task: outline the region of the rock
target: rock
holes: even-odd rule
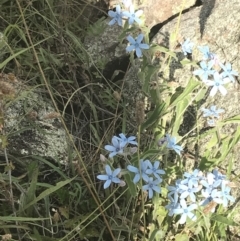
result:
[[[123,29],[119,25],[109,26],[108,23],[111,19],[107,19],[102,22],[101,23],[102,29],[102,33],[99,34],[95,36],[96,35],[91,35],[86,37],[84,43],[84,47],[89,55],[90,56],[89,65],[88,67],[93,67],[97,68],[101,70],[109,63],[114,62],[112,61],[118,60],[127,56],[126,49],[127,44],[126,41],[123,44],[119,43],[119,35]]]
[[[201,57],[202,55],[196,46],[200,46],[209,45],[210,51],[216,54],[221,62],[231,62],[233,70],[240,72],[240,40],[238,31],[240,28],[240,17],[239,13],[240,9],[240,2],[223,0],[209,1],[206,0],[202,7],[198,7],[182,15],[182,16],[178,33],[178,39],[182,40],[189,38],[195,45],[193,52],[193,60],[197,62],[202,60]],[[227,88],[228,92],[226,96],[222,96],[219,92],[214,98],[209,98],[204,105],[214,104],[219,108],[225,109],[224,118],[240,114],[238,86],[237,84],[228,84]],[[189,79],[192,75],[192,69],[186,66],[183,68],[179,62],[185,58],[180,48],[177,54],[178,58],[178,61],[173,60],[168,70],[165,74],[165,78],[175,82],[179,86],[185,87]],[[154,38],[152,42],[159,45],[167,47],[173,50],[177,44],[170,43],[170,36],[176,28],[178,19],[176,18],[164,26]],[[236,129],[237,125],[232,125],[224,128],[224,132],[231,134]],[[240,155],[235,158],[240,162]],[[219,20],[221,20],[221,24],[219,24]],[[213,6],[212,2],[216,3]]]
[[[35,155],[44,158],[51,158],[62,163],[66,163],[68,156],[68,140],[67,135],[60,121],[58,113],[56,113],[51,101],[45,95],[42,89],[38,88],[34,88],[25,85],[14,77],[14,75],[1,74],[0,79],[0,94],[1,116],[0,130],[2,130],[2,137],[1,139],[2,147],[4,147],[6,143],[4,139],[5,135],[7,138],[7,143],[6,147],[9,154],[16,154],[20,156],[24,156]]]
[[[145,17],[145,26],[150,27],[150,28],[157,24],[161,23],[165,21],[182,10],[188,9],[189,8],[195,5],[196,0],[188,0],[183,3],[183,0],[170,0],[166,1],[158,0],[139,0],[133,1],[135,0],[130,0],[125,2],[132,2],[134,5],[136,10],[140,9],[143,10]],[[113,8],[122,1],[110,0],[109,3],[110,1],[109,8]]]
[[[170,0],[166,1],[158,0],[145,0],[141,1],[137,1],[139,2],[143,2],[139,4],[137,8],[141,9],[145,12],[144,13],[146,19],[145,21],[145,25],[149,27],[152,27],[157,24],[161,23],[165,21],[174,15],[180,12],[191,7],[195,4],[196,0],[189,0],[185,1],[181,0]],[[184,6],[183,2],[185,2]]]
[[[108,18],[104,21],[100,20],[91,26],[90,32],[100,32],[95,35],[89,34],[91,35],[86,36],[84,43],[84,47],[89,55],[90,56],[89,65],[90,68],[94,67],[101,70],[105,67],[104,72],[114,72],[109,70],[112,66],[111,62],[114,62],[114,65],[116,65],[120,62],[126,62],[125,59],[128,55],[126,52],[127,42],[125,39],[122,43],[119,43],[119,36],[124,29],[116,24],[112,26],[107,25],[112,18]],[[150,28],[157,24],[163,22],[173,15],[179,13],[182,9],[184,10],[189,8],[194,5],[196,0],[190,0],[185,2],[184,6],[182,6],[182,0],[169,0],[166,4],[166,1],[158,0],[147,0],[142,1],[136,1],[135,5],[135,9],[142,9],[144,13],[145,25]],[[113,8],[122,1],[109,1],[110,8]],[[122,37],[124,38],[128,35],[127,33]],[[121,66],[118,68],[121,69]]]

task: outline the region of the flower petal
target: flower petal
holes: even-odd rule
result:
[[[108,188],[110,186],[111,182],[110,178],[109,180],[107,180],[104,184],[104,189]]]
[[[183,213],[179,221],[180,224],[184,224],[186,221],[187,216],[184,212],[184,215]]]
[[[129,165],[128,164],[127,168],[130,172],[137,173],[139,173],[139,169],[133,166]]]
[[[121,168],[118,168],[114,170],[112,174],[113,177],[115,177],[121,172]]]
[[[143,39],[144,35],[143,34],[139,34],[136,40],[136,41],[139,45]]]
[[[150,48],[148,44],[141,44],[138,46],[142,49],[149,49]]]
[[[222,86],[218,86],[220,87],[218,88],[222,95],[225,96],[227,93],[227,91],[225,87],[221,85]]]
[[[109,165],[106,165],[105,168],[106,172],[108,176],[111,175],[112,175],[112,171]]]
[[[121,183],[121,180],[119,178],[115,177],[113,177],[112,180],[113,183]]]
[[[218,88],[214,86],[211,90],[210,93],[211,98],[212,97],[215,96],[216,92],[217,93]]]
[[[136,48],[136,54],[138,58],[142,57],[142,52],[140,48]]]
[[[103,148],[106,148],[104,149],[111,152],[116,151],[116,148],[110,145],[107,145]]]
[[[109,176],[108,178],[108,175],[99,175],[96,177],[100,180],[108,180]]]
[[[140,174],[136,174],[133,180],[133,183],[136,184],[140,179]]]
[[[134,38],[130,35],[128,37],[127,35],[127,39],[131,44],[135,45],[136,42]]]
[[[133,45],[131,45],[127,47],[126,50],[128,52],[130,52],[134,50],[135,48],[135,46]]]

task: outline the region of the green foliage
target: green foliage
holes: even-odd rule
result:
[[[119,240],[139,240],[154,241],[167,240],[186,241],[200,240],[213,241],[229,239],[228,227],[240,225],[233,220],[238,210],[217,208],[217,212],[213,214],[204,210],[198,210],[197,222],[188,221],[186,226],[178,225],[178,217],[169,217],[165,207],[168,203],[166,187],[194,165],[203,171],[208,171],[223,164],[228,160],[227,174],[231,175],[233,164],[233,151],[240,138],[240,128],[236,128],[232,135],[226,135],[221,128],[240,123],[240,116],[236,115],[219,121],[216,126],[206,129],[200,115],[200,108],[207,96],[207,91],[197,79],[190,76],[186,87],[170,87],[169,79],[158,78],[158,73],[167,71],[172,61],[178,61],[175,53],[164,46],[153,45],[144,55],[138,76],[142,84],[142,91],[152,108],[146,112],[146,120],[138,127],[129,122],[129,109],[133,109],[121,95],[123,85],[119,86],[114,80],[122,74],[122,70],[115,70],[110,81],[104,78],[103,74],[108,58],[99,58],[94,68],[90,68],[92,60],[83,43],[86,36],[91,37],[99,36],[105,31],[106,25],[104,16],[93,22],[85,16],[95,15],[96,6],[87,1],[65,1],[43,0],[40,1],[17,1],[20,5],[7,1],[2,1],[0,13],[4,20],[0,24],[3,33],[0,33],[0,69],[5,72],[14,72],[34,88],[40,85],[44,87],[57,103],[69,135],[69,145],[74,147],[77,157],[70,153],[68,165],[60,163],[61,157],[56,161],[46,157],[26,156],[15,153],[11,155],[7,154],[8,138],[21,132],[0,135],[1,145],[0,180],[1,191],[0,196],[0,235],[11,234],[13,240],[63,240],[88,240],[92,241]],[[148,200],[145,192],[140,191],[141,183],[137,185],[132,183],[133,176],[126,171],[127,164],[135,165],[139,164],[139,159],[162,160],[165,173],[161,195],[155,195],[152,201]],[[130,125],[137,134],[140,143],[138,152],[130,157],[118,158],[117,162],[107,159],[103,162],[98,159],[112,133],[129,132]],[[126,187],[111,186],[109,190],[103,190],[96,177],[106,162],[115,167],[121,166]],[[177,137],[182,146],[187,147],[181,158],[155,143],[168,132]],[[139,33],[139,28],[134,25],[130,27],[126,23],[118,38],[122,44],[128,33]],[[196,67],[197,63],[185,58],[181,62],[183,67]],[[193,153],[195,164],[189,165],[187,159],[188,149]],[[193,121],[191,129],[186,131],[183,126],[192,116]],[[178,31],[171,33],[169,45],[174,45]],[[24,91],[14,99],[10,98],[11,103],[27,95]],[[153,61],[157,52],[161,54],[160,64]],[[1,115],[0,132],[4,123],[4,111]],[[130,55],[130,62],[134,64],[134,56]],[[150,87],[153,81],[157,82],[155,88]],[[189,107],[197,111],[190,114]],[[148,34],[150,29],[142,28]]]

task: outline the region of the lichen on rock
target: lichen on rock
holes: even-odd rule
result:
[[[62,163],[67,163],[68,154],[68,140],[66,132],[62,125],[58,114],[55,110],[50,100],[46,96],[42,88],[26,86],[20,81],[16,81],[15,83],[11,83],[8,78],[8,75],[4,75],[5,78],[0,80],[1,83],[8,83],[14,91],[14,97],[6,102],[6,99],[2,98],[1,101],[3,125],[2,131],[3,135],[7,137],[7,150],[10,154],[27,155],[33,155],[40,156],[44,158],[51,158]]]

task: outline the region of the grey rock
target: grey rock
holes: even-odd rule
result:
[[[6,148],[9,154],[13,154],[21,156],[34,155],[44,158],[51,158],[62,163],[63,164],[67,162],[69,143],[66,133],[50,100],[46,96],[44,92],[41,88],[32,88],[23,84],[19,81],[11,84],[11,88],[13,93],[11,100],[6,103],[5,98],[0,99],[0,101],[2,108],[4,124],[3,131],[4,134],[7,138],[8,143]],[[0,82],[0,90],[3,85],[3,79]]]

